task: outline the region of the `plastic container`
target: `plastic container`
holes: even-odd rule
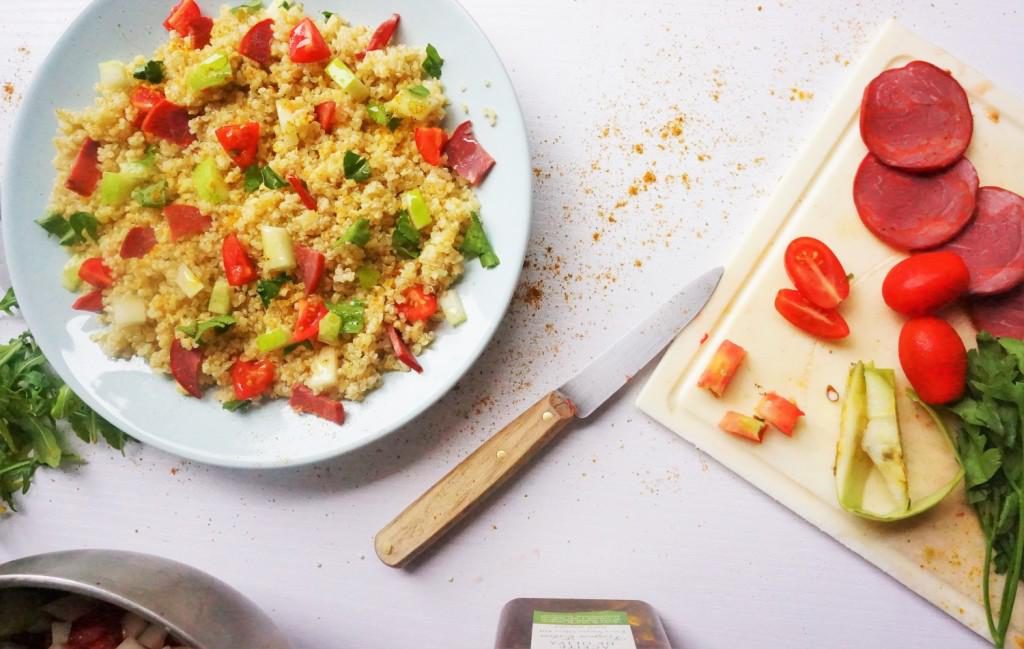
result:
[[[653,607],[642,601],[630,600],[519,598],[508,602],[502,611],[494,649],[562,649],[569,647],[576,649],[672,649],[660,620]]]

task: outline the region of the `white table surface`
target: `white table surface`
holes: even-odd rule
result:
[[[795,647],[983,647],[978,637],[634,409],[635,383],[604,410],[572,429],[523,475],[411,571],[387,569],[373,556],[372,537],[392,516],[544,389],[558,384],[687,278],[725,259],[847,76],[847,70],[885,19],[893,15],[1017,94],[1024,94],[1020,49],[1024,12],[1018,2],[830,1],[657,2],[653,0],[465,0],[507,64],[524,109],[534,157],[534,234],[521,292],[490,348],[456,389],[417,422],[363,451],[313,468],[268,472],[226,470],[197,465],[136,444],[122,456],[103,448],[86,449],[87,466],[65,473],[42,470],[19,515],[0,522],[0,561],[38,552],[79,547],[112,547],[160,554],[206,569],[245,592],[275,617],[300,649],[478,649],[490,647],[502,604],[518,596],[640,598],[659,610],[676,648]],[[0,31],[0,145],[5,146],[19,97],[52,43],[87,0],[2,0],[4,24]],[[683,136],[659,135],[673,118],[683,118]],[[21,330],[21,322],[0,318],[4,338]]]

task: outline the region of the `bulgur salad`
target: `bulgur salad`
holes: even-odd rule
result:
[[[72,308],[96,313],[104,328],[95,338],[111,357],[143,356],[154,370],[171,373],[184,394],[199,397],[212,386],[227,409],[241,409],[265,398],[287,397],[294,408],[341,424],[345,418],[341,400],[361,400],[391,370],[423,371],[416,358],[431,341],[442,318],[455,326],[467,318],[453,283],[463,274],[465,261],[478,258],[485,269],[500,262],[486,235],[473,189],[496,163],[477,141],[468,120],[449,133],[441,127],[447,102],[441,82],[444,60],[436,46],[414,47],[392,42],[401,18],[395,13],[374,30],[349,24],[331,11],[312,18],[295,2],[248,0],[208,18],[194,0],[180,0],[163,23],[171,37],[149,57],[100,63],[99,96],[91,107],[79,112],[58,110],[57,177],[48,215],[38,223],[71,253],[60,279],[65,288],[78,293]]]

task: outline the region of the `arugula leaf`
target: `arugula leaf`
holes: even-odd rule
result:
[[[494,251],[484,229],[477,213],[473,212],[471,216],[471,220],[464,237],[460,250],[466,259],[470,260],[479,257],[483,268],[494,268],[500,264],[500,260]]]
[[[165,67],[162,61],[158,60],[149,60],[144,64],[137,67],[133,72],[133,78],[156,84],[162,83],[165,78]]]
[[[236,15],[244,13],[256,12],[261,10],[264,8],[264,4],[262,0],[245,0],[240,4],[232,8],[231,11]]]
[[[357,246],[363,247],[368,243],[371,237],[370,225],[367,219],[359,219],[351,224],[339,243],[350,243]]]
[[[392,235],[392,248],[398,256],[408,259],[414,259],[418,257],[421,251],[420,244],[420,236],[419,232],[413,225],[407,212],[403,211],[397,216],[396,225]]]
[[[292,277],[286,273],[277,277],[267,280],[260,280],[257,284],[257,292],[265,308],[269,306],[270,302],[278,295],[283,285],[287,282],[292,281]]]
[[[261,173],[263,184],[270,189],[276,189],[284,187],[289,184],[268,165],[261,168]]]
[[[328,310],[340,317],[342,322],[341,329],[342,332],[352,334],[362,332],[365,326],[365,321],[364,317],[365,309],[365,302],[358,300],[352,300],[346,303],[327,304]]]
[[[240,400],[236,399],[227,401],[222,404],[222,407],[230,412],[243,411],[247,409],[252,405],[252,401],[247,399],[245,400]]]
[[[406,89],[411,94],[418,97],[424,98],[429,96],[430,92],[423,84],[414,85]]]
[[[16,298],[13,288],[8,288],[0,302],[0,310],[12,316],[12,308],[18,308],[18,304]]]
[[[343,163],[344,174],[346,178],[359,182],[363,182],[369,179],[371,175],[371,169],[368,160],[360,156],[353,151],[349,150],[344,154]]]
[[[198,321],[188,325],[180,326],[176,329],[185,335],[194,339],[200,341],[205,333],[210,330],[222,331],[227,329],[236,324],[237,320],[233,317],[229,315],[221,315],[202,321]]]
[[[426,56],[422,64],[422,69],[431,77],[438,79],[441,77],[444,60],[439,54],[437,50],[432,44],[428,44],[426,48]]]

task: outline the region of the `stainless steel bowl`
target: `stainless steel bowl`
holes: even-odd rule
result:
[[[172,635],[196,649],[292,649],[290,644],[267,615],[242,594],[218,579],[187,565],[151,555],[113,550],[76,550],[36,555],[0,564],[0,589],[24,587],[41,588],[83,595],[113,604],[153,622],[166,626]]]

